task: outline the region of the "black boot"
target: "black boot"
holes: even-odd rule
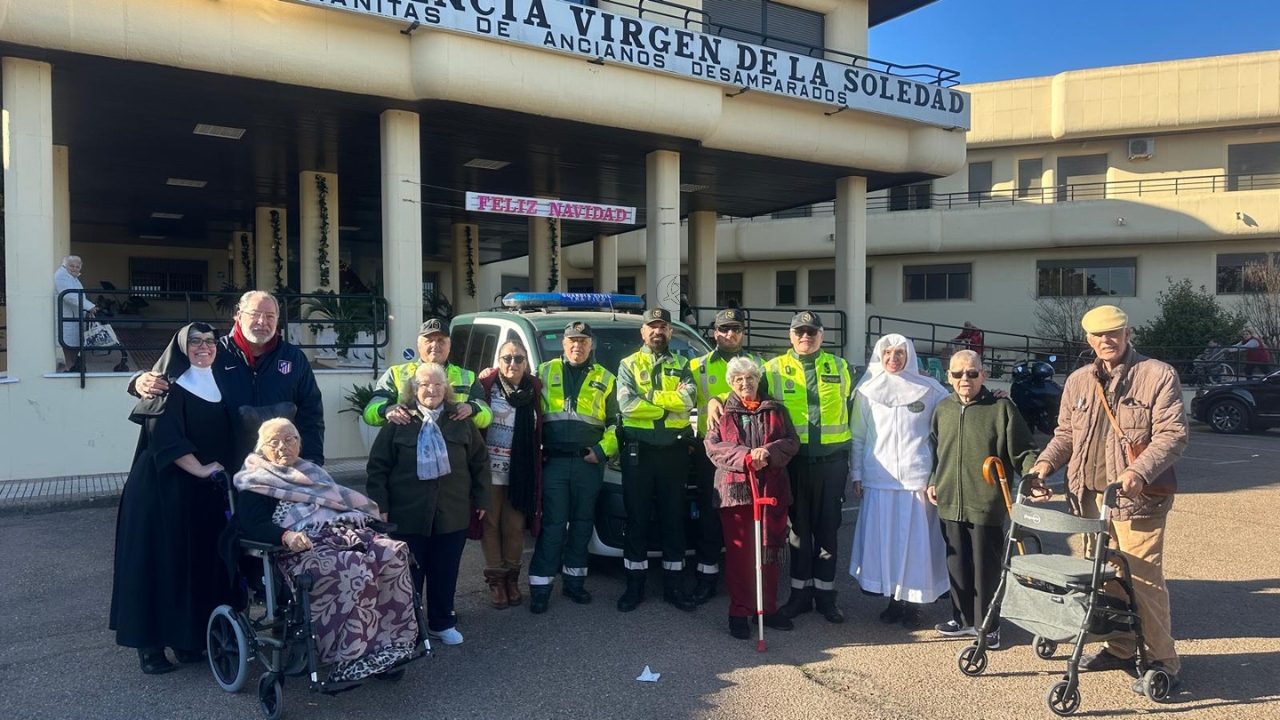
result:
[[[895,624],[902,620],[905,609],[905,602],[893,599],[890,599],[888,607],[878,616],[881,622],[887,624]]]
[[[748,639],[751,633],[749,619],[745,617],[733,616],[729,616],[729,626],[731,636],[738,639]]]
[[[845,618],[843,613],[836,604],[837,591],[833,590],[817,590],[815,594],[815,600],[818,611],[828,622],[838,624],[844,622]]]
[[[718,573],[703,573],[699,572],[696,576],[696,584],[691,599],[696,605],[700,605],[704,604],[716,596],[716,590]]]
[[[812,610],[814,590],[812,587],[797,588],[793,587],[788,601],[776,611],[776,615],[789,620]]]
[[[690,599],[683,586],[683,573],[679,571],[664,571],[663,586],[663,600],[677,608],[683,611],[692,611],[698,606]]]
[[[911,630],[915,630],[921,628],[923,624],[923,619],[922,614],[923,606],[915,603],[904,603],[904,609],[901,622],[904,628]]]
[[[617,602],[617,609],[622,612],[632,612],[645,598],[645,584],[648,570],[627,570],[627,589]]]
[[[590,604],[592,601],[592,596],[585,588],[585,577],[565,576],[563,580],[562,595],[577,604]]]
[[[176,670],[177,666],[168,661],[163,647],[137,649],[142,672],[151,675],[165,674]]]
[[[553,587],[550,583],[545,585],[530,585],[530,611],[534,614],[544,614],[548,609],[549,599],[553,591]]]

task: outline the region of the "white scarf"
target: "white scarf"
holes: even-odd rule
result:
[[[900,334],[889,334],[880,338],[873,351],[867,371],[857,388],[857,392],[874,401],[889,407],[900,407],[922,400],[932,390],[947,392],[945,388],[932,378],[919,373],[916,353],[912,342]],[[896,373],[889,373],[881,361],[886,348],[905,346],[907,353],[907,362],[903,369]]]
[[[221,402],[222,396],[213,375],[212,368],[200,368],[192,365],[178,378],[177,383],[196,396],[208,402],[215,403]]]

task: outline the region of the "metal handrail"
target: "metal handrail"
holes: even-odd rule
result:
[[[139,343],[85,346],[85,333],[89,322],[100,322],[116,327],[153,325],[172,326],[174,330],[193,322],[202,322],[216,327],[230,327],[231,317],[219,317],[213,306],[219,299],[238,300],[242,292],[188,291],[155,291],[70,289],[58,294],[55,330],[59,346],[81,354],[88,350],[112,351],[149,350],[162,350],[168,343]],[[315,326],[356,326],[372,328],[372,342],[335,344],[291,343],[302,349],[335,348],[350,349],[373,348],[373,372],[378,373],[378,350],[389,344],[387,300],[381,296],[373,294],[289,293],[277,297],[280,308],[278,328],[287,337],[287,326],[292,325]],[[90,294],[97,296],[143,297],[152,301],[182,302],[185,306],[180,317],[144,317],[140,315],[86,316],[78,312],[74,315],[66,315],[66,297],[73,296],[78,308],[83,306],[83,299]],[[344,318],[336,319],[302,316],[302,306],[309,300],[326,300],[370,302],[373,318]],[[77,343],[66,343],[62,331],[64,321],[77,324]],[[78,363],[81,388],[85,386],[87,364],[83,359]],[[205,309],[212,310],[211,316],[201,314]]]
[[[747,320],[744,324],[744,348],[756,352],[790,348],[790,320],[798,310],[784,309],[773,307],[743,307],[737,308],[745,313]],[[845,334],[848,325],[847,314],[842,310],[823,309],[814,311],[824,319],[824,336],[822,346],[828,348],[839,348],[843,346]],[[714,346],[714,315],[724,308],[711,306],[690,306],[695,318],[691,325],[695,328]]]

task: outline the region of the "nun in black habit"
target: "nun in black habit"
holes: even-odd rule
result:
[[[215,330],[205,323],[193,323],[179,330],[153,368],[171,384],[169,393],[140,401],[128,418],[142,427],[132,468],[121,497],[116,532],[114,576],[110,621],[118,646],[137,648],[143,673],[160,674],[177,669],[164,655],[167,646],[183,664],[202,661],[206,624],[211,611],[220,604],[236,602],[226,567],[218,555],[218,538],[226,524],[226,492],[207,479],[228,467],[236,468],[230,419],[211,369],[218,351]]]

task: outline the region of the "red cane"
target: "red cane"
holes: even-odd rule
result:
[[[772,497],[763,497],[760,489],[757,488],[755,472],[750,466],[751,461],[748,457],[747,465],[748,481],[752,491],[753,501],[753,517],[755,540],[755,570],[758,629],[758,637],[757,650],[762,653],[766,649],[764,637],[763,588],[763,562],[762,558],[763,532],[762,528],[764,522],[762,510],[762,506],[767,505],[773,506],[777,504],[777,499]]]

